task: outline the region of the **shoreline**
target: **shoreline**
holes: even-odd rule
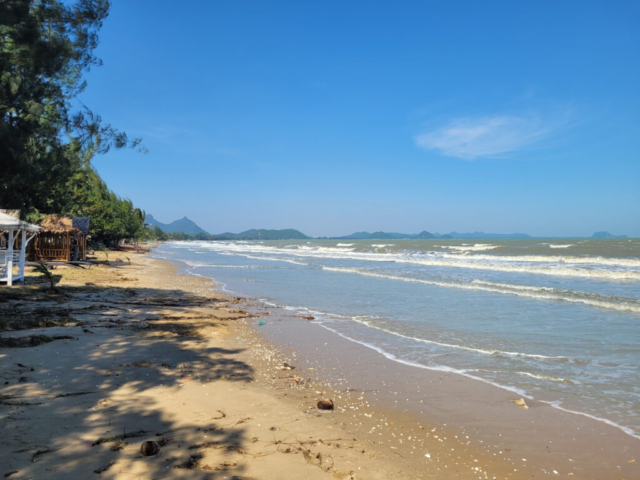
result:
[[[354,367],[352,361],[363,356],[373,363],[375,354],[400,367],[388,368],[397,376],[409,375],[416,378],[415,382],[434,383],[433,376],[464,377],[465,387],[457,393],[468,401],[448,411],[440,406],[439,414],[447,419],[442,424],[464,429],[465,423],[459,420],[460,411],[473,412],[474,419],[464,418],[478,429],[493,432],[478,436],[480,443],[491,441],[501,445],[499,452],[519,450],[526,460],[513,464],[521,476],[524,469],[530,470],[532,475],[538,473],[576,475],[576,464],[591,473],[586,478],[633,478],[640,473],[633,465],[640,454],[640,443],[637,436],[623,427],[607,420],[564,408],[551,402],[536,399],[506,387],[473,376],[403,362],[382,349],[348,337],[317,322],[308,322],[296,317],[315,314],[304,307],[282,307],[267,301],[248,298],[261,304],[253,307],[258,312],[269,311],[269,318],[277,318],[276,322],[287,322],[272,335],[264,326],[258,332],[284,349],[316,351],[315,355],[310,355],[304,360],[310,365],[317,365],[319,355],[323,358],[339,359],[332,368],[345,372]],[[321,343],[326,347],[334,336],[360,347],[355,354],[345,355],[350,347],[344,345],[320,354]],[[416,422],[426,422],[424,411],[407,401],[402,410],[406,413],[411,411]],[[519,442],[496,442],[490,437],[507,435],[506,423],[512,426],[511,436]],[[494,411],[490,420],[480,420],[479,410]],[[564,443],[564,446],[556,447],[555,455],[551,457],[547,443]],[[513,401],[525,397],[528,409],[520,409]],[[314,326],[332,332],[327,336],[311,330]],[[389,409],[391,400],[387,398],[378,404]],[[427,375],[411,372],[415,368],[428,371]],[[322,342],[309,342],[304,339],[322,337]],[[330,383],[339,379],[325,371]],[[524,437],[516,432],[529,429],[529,435]],[[448,390],[457,380],[448,378]],[[609,469],[612,462],[618,463],[615,472]],[[405,384],[398,390],[406,392],[410,388]],[[234,295],[240,295],[223,287],[222,290]],[[187,274],[193,275],[187,266],[182,266]],[[372,383],[376,381],[375,375],[367,379]],[[502,406],[494,408],[498,401]],[[364,351],[375,352],[373,356]],[[537,443],[538,452],[533,451]],[[456,432],[450,432],[456,439]]]
[[[477,381],[508,392],[528,400],[534,400],[566,413],[582,416],[618,429],[634,439],[640,440],[640,435],[631,428],[602,417],[564,407],[553,401],[540,399],[518,388],[501,384],[451,368],[443,367],[438,368],[403,360],[377,346],[350,337],[326,325],[321,321],[316,324],[349,341],[375,351],[389,360],[411,367],[429,370],[435,372],[443,372],[462,376],[472,381]],[[222,285],[221,291],[226,294],[237,296],[260,302],[266,306],[278,311],[284,311],[295,312],[303,316],[313,315],[316,320],[333,315],[312,310],[305,307],[298,307],[277,305],[269,301],[250,297],[243,297],[244,294],[228,290],[222,281],[211,279],[218,285]],[[178,266],[188,272],[187,274],[204,278],[211,278],[189,270],[192,266],[184,265]],[[412,338],[377,327],[368,325],[368,327],[406,338]],[[529,355],[515,352],[500,352],[508,354],[528,356]]]
[[[0,474],[13,480],[87,478],[121,479],[138,478],[332,479],[434,478],[409,467],[393,449],[378,448],[346,429],[344,409],[357,410],[367,405],[354,394],[342,393],[339,402],[329,388],[306,377],[306,372],[283,365],[286,359],[248,325],[255,318],[245,311],[242,300],[215,291],[213,280],[176,274],[177,266],[147,257],[109,252],[110,261],[87,269],[57,268],[58,291],[49,291],[40,276],[29,275],[26,284],[0,290],[0,306],[3,312],[0,357],[0,426],[5,434],[0,441]],[[146,440],[157,442],[162,450],[155,456],[141,456],[140,443]],[[318,410],[316,401],[330,395],[339,403],[335,411]],[[22,348],[8,348],[20,339]]]
[[[506,417],[544,410],[533,404],[529,410],[521,410],[510,401],[486,405],[489,417],[475,418],[484,390],[496,399],[495,387],[473,388],[475,397],[471,410],[459,402],[456,390],[468,393],[471,380],[435,372],[427,382],[423,373],[407,366],[401,367],[369,349],[355,344],[286,311],[266,308],[254,299],[239,299],[215,290],[216,281],[207,277],[182,274],[174,263],[132,254],[133,264],[126,264],[127,255],[108,253],[116,262],[86,270],[63,270],[61,293],[73,322],[64,325],[2,333],[2,337],[72,333],[73,339],[57,340],[31,348],[0,348],[3,378],[10,384],[0,387],[0,424],[7,435],[0,443],[0,475],[15,471],[11,478],[94,478],[93,470],[108,467],[99,478],[264,478],[346,479],[427,478],[526,478],[545,476],[535,458],[549,456],[558,474],[578,478],[634,478],[638,471],[635,462],[637,449],[618,451],[609,438],[595,437],[604,446],[577,454],[565,471],[552,438],[552,452],[519,449],[530,444],[531,426],[517,438],[506,439],[500,431],[477,433],[488,425],[501,425]],[[139,443],[145,436],[122,440],[121,450],[112,450],[113,443],[86,448],[97,439],[121,434],[141,429],[149,439],[170,439],[158,457],[140,457]],[[335,411],[319,411],[315,403],[326,396],[335,400]],[[45,299],[24,301],[17,308],[43,307],[52,301],[40,290]],[[1,307],[15,304],[1,295],[20,291],[20,286],[0,291]],[[447,405],[459,411],[459,424],[450,423]],[[425,400],[421,414],[409,400]],[[36,367],[33,373],[15,364]],[[191,460],[193,468],[180,468]]]

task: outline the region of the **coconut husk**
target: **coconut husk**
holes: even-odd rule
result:
[[[334,408],[334,404],[333,400],[328,399],[325,399],[318,401],[317,405],[318,409],[325,410],[333,410]]]
[[[141,443],[141,453],[145,456],[153,456],[160,452],[160,447],[158,443],[154,441],[146,441]]]

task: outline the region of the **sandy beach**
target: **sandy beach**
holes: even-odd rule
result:
[[[53,271],[58,278],[57,291],[51,292],[40,275],[30,274],[25,285],[0,289],[0,429],[0,475],[10,479],[129,478],[289,479],[445,479],[569,477],[591,479],[639,479],[640,441],[613,427],[588,418],[563,412],[540,402],[530,402],[525,409],[517,405],[513,393],[455,375],[418,369],[392,362],[373,351],[314,327],[313,321],[245,299],[221,294],[210,279],[177,274],[177,266],[146,256],[111,252],[97,255],[103,263],[87,268],[60,267]],[[147,457],[140,452],[142,442],[156,441],[160,451]],[[334,401],[334,410],[319,410],[316,403],[324,398]]]

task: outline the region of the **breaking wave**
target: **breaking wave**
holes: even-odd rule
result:
[[[469,283],[460,283],[421,279],[383,274],[360,269],[333,267],[323,267],[324,270],[338,272],[355,274],[379,278],[438,286],[442,287],[469,290],[474,290],[513,295],[535,299],[550,300],[578,303],[601,308],[627,312],[640,313],[640,300],[626,297],[618,297],[546,287],[517,285],[475,280]]]

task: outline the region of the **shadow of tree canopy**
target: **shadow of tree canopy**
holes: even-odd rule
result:
[[[54,293],[36,283],[19,289],[0,290],[0,338],[13,338],[38,335],[71,336],[26,348],[0,348],[0,428],[3,433],[0,443],[0,474],[13,479],[42,478],[52,479],[89,478],[242,478],[244,451],[249,441],[241,420],[227,415],[215,398],[225,382],[252,382],[255,373],[252,367],[237,357],[244,349],[216,347],[211,341],[229,322],[247,315],[229,300],[197,296],[185,291],[142,288],[83,286],[62,286]],[[158,442],[162,446],[159,454],[147,458],[140,452],[140,443],[148,440]],[[184,408],[186,391],[191,404],[197,396],[198,411],[187,412]]]

